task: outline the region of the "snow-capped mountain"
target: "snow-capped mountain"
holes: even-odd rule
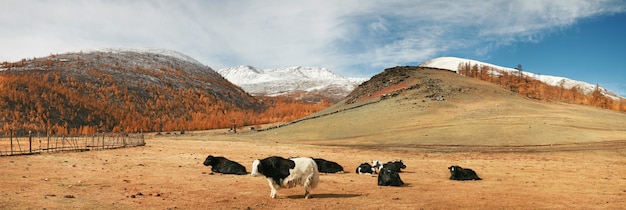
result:
[[[517,69],[505,67],[479,61],[468,59],[453,57],[439,57],[426,61],[419,65],[420,67],[424,67],[449,70],[457,72],[459,64],[465,64],[469,63],[471,65],[487,66],[491,68],[514,73],[520,72]],[[541,75],[522,70],[522,74],[529,77],[543,82],[549,85],[556,86],[561,86],[568,89],[575,87],[581,89],[584,93],[589,94],[595,91],[596,85],[563,77],[546,75]],[[615,94],[601,87],[599,87],[603,94],[613,99],[617,100],[620,98]]]
[[[216,71],[233,83],[238,85],[247,92],[253,95],[264,95],[271,96],[282,95],[301,92],[309,93],[322,94],[335,99],[340,99],[344,97],[360,84],[368,79],[366,78],[348,78],[337,75],[325,68],[307,67],[292,67],[261,70],[251,66],[244,65],[235,67],[221,69]]]
[[[90,49],[85,49],[81,51],[84,53],[94,52],[115,53],[125,53],[130,52],[142,54],[152,54],[172,57],[177,59],[195,64],[203,66],[205,65],[189,56],[174,50],[154,48],[92,48]]]

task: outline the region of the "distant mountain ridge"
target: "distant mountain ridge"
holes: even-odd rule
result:
[[[216,71],[228,80],[239,86],[247,92],[253,95],[275,96],[298,93],[321,94],[339,100],[346,96],[356,87],[368,78],[347,78],[336,74],[325,68],[295,66],[291,67],[271,69],[260,69],[247,65],[240,66],[221,69]]]
[[[448,70],[456,72],[458,71],[459,64],[465,64],[485,66],[517,74],[518,70],[513,68],[504,67],[488,63],[470,59],[451,57],[439,57],[424,62],[419,65],[419,67],[424,67]],[[575,87],[581,89],[584,93],[589,94],[595,91],[596,85],[563,77],[546,75],[542,75],[526,71],[522,69],[522,74],[540,81],[552,86],[561,86],[567,89]],[[599,87],[601,91],[604,95],[613,99],[614,100],[619,100],[620,96],[602,87]]]

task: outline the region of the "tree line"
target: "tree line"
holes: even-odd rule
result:
[[[482,65],[466,63],[461,63],[458,67],[458,73],[462,75],[494,83],[506,88],[511,91],[530,98],[539,100],[556,101],[594,106],[600,108],[626,112],[626,99],[616,96],[617,100],[603,94],[598,84],[594,89],[590,94],[583,91],[580,86],[576,86],[568,88],[564,86],[565,80],[560,81],[557,86],[550,85],[522,73],[521,65],[516,68],[518,72],[511,72]]]

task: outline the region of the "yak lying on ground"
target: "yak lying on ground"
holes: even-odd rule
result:
[[[376,170],[381,171],[379,170],[383,168],[381,167],[385,164],[381,161],[377,160],[372,160],[372,166],[375,172]]]
[[[234,161],[228,160],[227,158],[219,156],[215,156],[209,155],[205,160],[203,164],[206,166],[212,166],[211,171],[213,172],[225,174],[232,174],[243,175],[247,174],[246,170],[244,166]]]
[[[337,163],[332,161],[330,161],[320,158],[313,158],[313,159],[316,163],[318,168],[318,172],[325,173],[343,173],[344,171],[343,167]]]
[[[373,160],[372,162],[373,166],[379,170],[383,170],[381,169],[386,165],[394,165],[388,169],[390,169],[393,170],[397,172],[401,172],[401,169],[405,169],[406,167],[402,160],[398,160],[390,161],[386,163],[382,163],[382,162],[377,160]]]
[[[369,164],[370,163],[364,162],[366,163],[361,163],[356,169],[356,173],[359,174],[369,174],[371,175],[376,173],[375,170],[376,169]]]
[[[378,175],[378,185],[381,186],[401,186],[405,183],[401,180],[399,175],[397,171],[397,166],[393,164],[384,164]]]
[[[274,156],[259,160],[254,160],[252,164],[251,175],[254,176],[263,175],[267,178],[271,190],[270,197],[275,199],[278,189],[282,187],[287,188],[291,188],[297,185],[304,186],[305,190],[304,196],[307,200],[310,196],[310,190],[316,187],[319,182],[319,174],[317,165],[312,158],[307,158],[299,157],[287,159],[277,156]]]
[[[465,169],[459,166],[455,165],[447,168],[449,169],[451,174],[450,179],[451,180],[481,180],[476,173],[472,169],[466,168]]]
[[[385,164],[390,164],[395,166],[396,172],[401,172],[402,169],[406,169],[406,165],[404,164],[402,160],[398,160],[394,161],[391,161]]]

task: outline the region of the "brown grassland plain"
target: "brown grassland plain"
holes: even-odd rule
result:
[[[428,149],[376,149],[279,143],[268,141],[256,142],[221,136],[205,137],[210,140],[187,139],[183,137],[148,139],[147,146],[103,151],[78,152],[6,157],[0,158],[0,195],[0,208],[5,209],[459,209],[626,209],[626,143],[615,142],[599,145],[573,145],[546,151],[467,151],[439,152]],[[208,154],[221,155],[244,164],[249,171],[252,160],[272,155],[321,157],[335,161],[344,166],[346,174],[322,174],[319,186],[312,191],[312,199],[304,200],[302,187],[280,190],[277,199],[270,199],[267,181],[261,177],[211,174],[210,168],[201,164]],[[377,187],[377,176],[354,174],[355,166],[372,159],[388,160],[402,159],[408,167],[400,176],[407,185],[400,187]],[[463,182],[448,180],[450,164],[473,168],[483,180]]]
[[[420,89],[369,105],[263,132],[242,131],[235,135],[225,130],[190,132],[180,136],[166,135],[147,137],[145,146],[111,150],[0,157],[0,209],[626,209],[626,114],[575,105],[530,100],[514,95],[496,86],[439,71],[415,72],[414,77],[441,80],[441,90],[463,90],[446,96],[446,101],[425,100]],[[346,174],[320,174],[320,185],[312,191],[312,199],[304,199],[303,187],[279,190],[277,199],[270,199],[268,182],[262,177],[214,174],[202,164],[207,155],[223,156],[243,164],[249,172],[253,160],[273,155],[284,156],[320,157],[343,165]],[[374,159],[386,161],[402,159],[408,167],[399,175],[406,184],[401,187],[377,187],[377,177],[353,173],[359,164]],[[447,168],[450,164],[474,169],[483,181],[452,181]],[[346,108],[341,103],[320,113]]]

